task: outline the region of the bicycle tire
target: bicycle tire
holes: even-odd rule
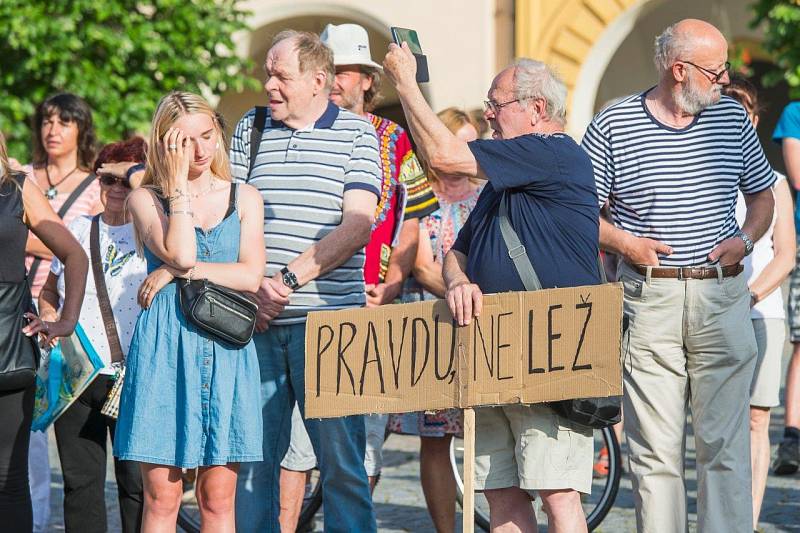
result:
[[[600,525],[612,507],[618,493],[622,470],[622,460],[620,446],[612,427],[608,427],[601,430],[604,443],[609,453],[609,470],[606,483],[600,498],[596,505],[587,515],[587,522],[588,530],[592,531]],[[455,439],[451,440],[450,457],[451,464],[457,484],[456,497],[459,506],[463,506],[463,481],[459,471],[455,454]],[[482,510],[475,508],[475,524],[483,530],[488,532],[490,528],[489,517]]]
[[[190,503],[195,497],[193,493],[189,498],[186,497],[187,487],[193,492],[195,485],[194,481],[188,482],[184,477],[184,493],[183,493],[177,517],[177,524],[187,533],[200,533],[201,523],[200,525],[199,513],[190,509]]]
[[[306,496],[304,499],[298,521],[297,532],[310,531],[316,514],[319,510],[323,503],[321,483],[321,479],[318,477],[315,485],[310,495]]]
[[[186,511],[182,504],[178,513],[177,521],[179,526],[187,533],[200,533],[200,525],[199,521],[195,521],[193,517]]]

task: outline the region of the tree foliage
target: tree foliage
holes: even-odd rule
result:
[[[240,9],[237,0],[0,0],[0,26],[3,36],[0,40],[0,128],[7,136],[11,155],[27,161],[30,147],[30,125],[36,104],[57,91],[69,91],[84,97],[93,108],[98,137],[103,143],[118,140],[135,131],[146,132],[158,99],[170,90],[181,89],[208,95],[258,86],[257,81],[247,76],[252,63],[237,56],[232,38],[234,33],[246,29],[245,19],[250,14]]]
[[[753,3],[754,18],[751,24],[754,27],[764,24],[764,37],[763,47],[774,56],[777,69],[767,74],[764,78],[765,85],[774,85],[782,79],[786,80],[790,88],[791,98],[800,98],[800,0],[759,0]]]

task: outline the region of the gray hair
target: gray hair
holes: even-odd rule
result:
[[[309,71],[318,70],[324,71],[327,75],[325,87],[326,91],[330,91],[335,75],[335,71],[333,57],[333,51],[322,42],[319,35],[309,32],[293,30],[282,30],[273,38],[271,46],[272,47],[285,40],[290,40],[294,41],[294,48],[298,55],[299,67],[300,73],[305,73]]]
[[[682,56],[686,56],[691,51],[694,39],[688,37],[684,34],[679,34],[674,31],[678,23],[675,23],[667,28],[655,38],[654,47],[655,48],[654,59],[655,66],[660,77],[671,68],[672,64]]]
[[[543,99],[546,103],[546,114],[549,119],[563,125],[566,121],[566,107],[567,89],[564,83],[553,68],[542,62],[527,58],[520,58],[514,62],[514,96],[521,101],[526,100]]]

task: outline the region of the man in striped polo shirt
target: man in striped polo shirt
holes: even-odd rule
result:
[[[289,445],[292,410],[296,400],[304,413],[304,343],[306,314],[311,311],[359,307],[365,305],[364,248],[369,239],[380,188],[380,161],[375,130],[369,122],[328,102],[334,73],[332,53],[315,34],[285,30],[275,37],[266,59],[267,79],[265,85],[269,100],[262,136],[252,135],[257,110],[250,110],[237,125],[231,145],[231,163],[235,179],[258,187],[265,199],[264,230],[267,252],[266,272],[259,295],[259,315],[255,340],[260,366],[264,423],[263,462],[241,465],[236,499],[237,531],[279,531],[279,467]],[[325,526],[326,531],[375,531],[376,527],[367,477],[364,468],[365,430],[362,416],[304,421],[319,461],[324,486]],[[251,141],[260,143],[251,169],[250,162]]]
[[[749,318],[750,296],[740,262],[767,229],[772,217],[774,176],[744,109],[730,97],[720,97],[721,86],[728,83],[727,42],[720,32],[708,23],[690,18],[668,28],[655,39],[655,61],[660,77],[658,85],[602,110],[590,124],[582,144],[592,158],[600,205],[609,201],[613,224],[600,220],[600,245],[624,257],[619,272],[625,291],[625,311],[631,319],[624,370],[625,397],[624,412],[639,531],[672,532],[687,531],[684,461],[687,402],[691,407],[696,447],[698,479],[698,531],[752,531],[751,479],[748,416],[749,389],[756,359],[756,344]],[[748,216],[740,229],[735,220],[737,188],[745,194]]]
[[[367,291],[367,306],[375,306],[391,303],[399,296],[404,282],[413,267],[419,240],[420,220],[439,208],[438,202],[414,153],[407,133],[394,121],[369,113],[379,101],[382,67],[372,60],[367,31],[357,24],[327,25],[319,38],[333,51],[336,73],[330,96],[333,103],[370,121],[376,130],[381,156],[381,191],[370,239],[365,251],[364,275]],[[281,464],[281,527],[294,531],[301,512],[309,471],[318,464],[304,428],[293,425],[289,450]],[[382,452],[388,415],[374,414],[365,417],[366,441],[365,467],[372,489],[376,485],[382,466]]]

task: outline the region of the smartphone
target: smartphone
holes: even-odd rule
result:
[[[407,43],[413,54],[423,54],[420,42],[416,31],[411,29],[392,27],[391,29],[392,37],[395,43],[399,45],[403,42]]]
[[[419,83],[428,82],[429,76],[426,56],[423,54],[419,38],[416,31],[411,29],[396,27],[390,27],[393,40],[396,44],[401,45],[404,41],[408,44],[410,51],[413,53],[417,63],[416,81]]]

